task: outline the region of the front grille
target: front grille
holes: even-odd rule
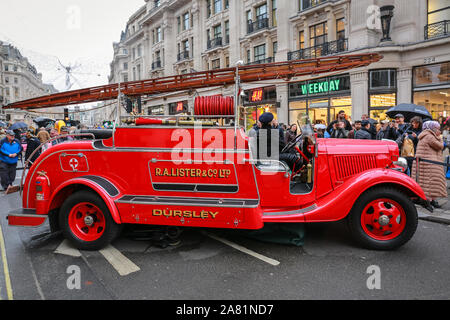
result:
[[[334,162],[336,173],[336,177],[337,181],[343,181],[348,178],[355,175],[360,173],[377,167],[376,156],[374,155],[347,155],[343,156],[334,156]]]

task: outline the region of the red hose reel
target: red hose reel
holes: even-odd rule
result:
[[[194,108],[195,115],[209,115],[213,116],[215,115],[230,116],[234,115],[234,97],[212,96],[202,96],[195,99]]]

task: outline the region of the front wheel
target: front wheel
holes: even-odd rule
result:
[[[393,250],[403,245],[411,239],[417,229],[418,221],[417,209],[409,198],[403,193],[395,189],[389,188],[377,188],[364,193],[356,202],[348,218],[349,226],[352,234],[355,239],[366,248],[378,250]]]
[[[115,223],[108,208],[101,198],[92,192],[86,191],[80,191],[69,196],[63,204],[60,211],[59,218],[60,227],[66,239],[70,240],[78,249],[85,250],[99,250],[105,247],[115,239],[120,233],[121,229],[121,225]]]

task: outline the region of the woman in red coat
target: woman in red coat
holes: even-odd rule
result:
[[[440,198],[448,197],[447,190],[447,186],[445,174],[443,166],[421,161],[419,164],[419,169],[417,174],[416,169],[416,161],[413,165],[411,178],[416,179],[417,176],[417,181],[423,190],[428,199],[431,200],[431,205],[436,208],[440,207],[435,199]],[[418,137],[419,141],[417,145],[416,157],[418,158],[441,162],[443,162],[443,156],[444,144],[442,138],[441,138],[440,125],[437,121],[426,121],[423,126],[423,132]]]

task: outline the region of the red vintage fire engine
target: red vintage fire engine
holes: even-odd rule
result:
[[[9,213],[8,220],[11,226],[39,226],[49,218],[52,228],[60,228],[67,239],[80,249],[93,250],[104,247],[118,236],[124,224],[134,224],[183,227],[228,228],[253,230],[262,228],[267,223],[304,223],[337,221],[347,218],[353,236],[364,246],[372,249],[387,250],[397,248],[410,240],[417,228],[418,218],[415,203],[425,202],[426,198],[420,186],[400,170],[399,150],[395,142],[328,139],[316,139],[307,120],[300,123],[303,132],[284,149],[288,152],[296,151],[302,160],[301,166],[291,169],[284,162],[275,160],[261,161],[252,156],[251,138],[228,118],[236,116],[237,105],[228,98],[197,98],[193,115],[164,119],[141,118],[131,119],[132,125],[120,125],[109,131],[86,131],[79,134],[80,139],[55,145],[41,154],[31,167],[21,185],[23,194],[23,208]],[[299,75],[336,71],[365,66],[382,58],[375,54],[365,54],[248,66],[85,89],[38,98],[16,103],[6,107],[28,109],[65,105],[75,103],[114,99],[122,93],[133,96],[232,84],[272,79],[288,80]],[[219,118],[220,125],[208,121]],[[81,139],[91,135],[93,139]],[[235,97],[239,96],[238,88]]]

